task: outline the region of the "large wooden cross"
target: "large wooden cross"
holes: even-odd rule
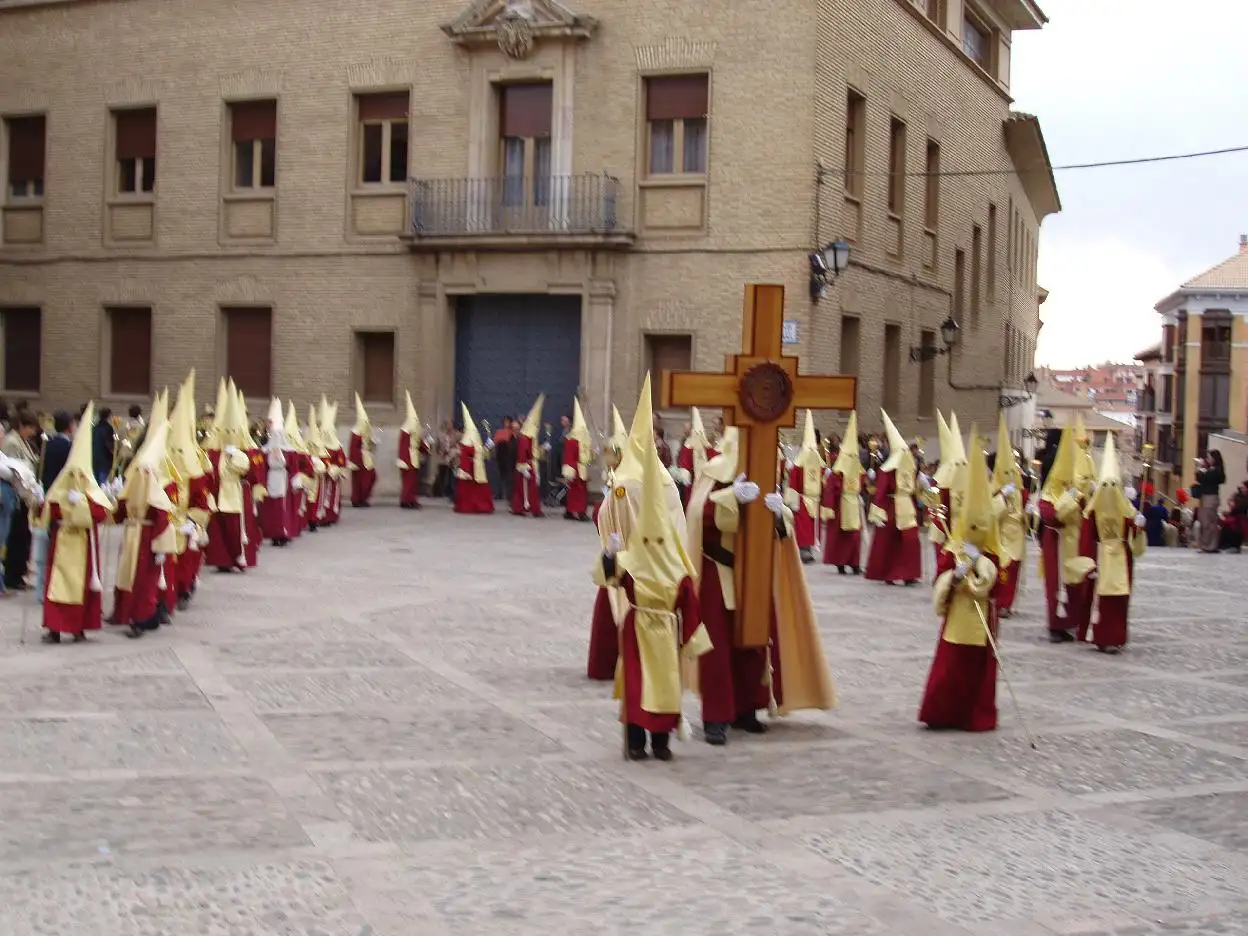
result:
[[[745,287],[741,353],[728,355],[723,373],[666,371],[662,375],[662,406],[683,408],[697,406],[722,408],[725,425],[739,428],[742,470],[766,492],[775,482],[780,429],[794,426],[798,409],[853,410],[856,403],[855,377],[798,375],[798,357],[782,354],[784,287],[777,285],[750,284]],[[774,521],[761,498],[745,508],[741,530],[736,539],[737,637],[741,647],[762,647],[768,644],[772,610]]]

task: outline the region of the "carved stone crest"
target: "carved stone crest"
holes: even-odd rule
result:
[[[524,59],[532,52],[534,45],[534,35],[532,26],[528,19],[517,13],[509,11],[499,17],[495,22],[495,34],[500,50],[509,57],[515,59]]]
[[[738,395],[741,407],[750,418],[758,422],[769,423],[779,419],[786,411],[793,400],[794,392],[793,382],[785,369],[775,362],[768,361],[752,366],[742,377],[739,384]]]

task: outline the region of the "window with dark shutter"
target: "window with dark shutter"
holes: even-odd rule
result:
[[[275,153],[277,130],[277,102],[273,100],[235,102],[230,105],[230,127],[233,146],[233,185],[235,189],[272,188],[275,184]]]
[[[119,395],[149,396],[151,392],[152,344],[152,321],[150,307],[113,307],[106,310],[110,334],[110,368],[109,389],[112,394]]]
[[[3,386],[6,391],[17,392],[38,393],[41,388],[41,362],[42,356],[41,311],[38,307],[0,309],[0,323],[3,341]]]
[[[8,163],[7,170],[10,194],[14,197],[37,197],[43,194],[46,154],[46,117],[42,115],[9,118],[5,121],[8,141]]]
[[[408,168],[408,119],[410,99],[408,91],[357,95],[359,137],[357,154],[359,182],[363,184],[399,183],[406,181]]]
[[[393,405],[395,398],[394,385],[395,337],[392,332],[359,332],[357,336],[360,366],[359,387],[363,401]]]
[[[646,112],[648,143],[647,172],[652,175],[681,174],[705,174],[707,167],[709,97],[709,77],[706,73],[650,77],[646,79]]]
[[[648,362],[648,368],[652,375],[653,406],[656,411],[660,408],[661,376],[665,371],[686,371],[692,368],[692,336],[685,334],[654,334],[645,337]]]
[[[709,82],[707,74],[689,74],[685,75],[656,76],[647,79],[647,120],[705,119],[709,112]]]
[[[154,191],[156,174],[157,120],[157,108],[114,111],[116,175],[115,189],[118,194],[150,193]]]
[[[500,134],[503,138],[536,139],[551,137],[552,132],[553,84],[548,82],[502,85],[499,89],[500,113]]]
[[[272,394],[272,311],[265,307],[235,307],[223,309],[226,331],[226,374],[233,379],[246,398],[267,400]]]

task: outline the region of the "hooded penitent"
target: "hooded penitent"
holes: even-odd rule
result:
[[[211,471],[211,463],[196,438],[195,427],[195,371],[192,370],[180,389],[172,417],[168,445],[171,458],[177,470],[188,482],[202,477]]]
[[[285,451],[291,447],[285,431],[285,420],[280,399],[274,397],[271,401],[267,419],[268,425],[268,437],[266,448],[268,467],[266,486],[270,497],[281,498],[287,494],[289,480],[287,472]]]
[[[879,470],[885,472],[893,472],[895,479],[894,503],[897,528],[902,531],[917,527],[917,514],[913,498],[915,490],[917,466],[905,440],[887,413],[881,409],[882,420],[885,426],[889,455]]]
[[[574,398],[572,425],[567,437],[576,441],[578,448],[578,462],[575,471],[575,478],[584,481],[588,480],[590,467],[593,456],[591,435],[580,404],[579,400]],[[572,470],[571,466],[566,466],[565,475]]]
[[[1067,426],[1062,431],[1057,450],[1045,480],[1041,495],[1043,499],[1055,504],[1074,484],[1076,464],[1076,445],[1071,427]]]
[[[709,445],[700,410],[694,406],[691,410],[690,435],[684,444],[689,448],[691,455],[691,468],[682,467],[678,470],[683,484],[690,485],[699,477],[708,460],[708,451]]]
[[[374,470],[375,466],[372,450],[373,446],[373,437],[371,423],[359,393],[355,393],[355,405],[356,419],[351,434],[361,439],[361,467],[367,471]]]
[[[84,605],[87,589],[98,593],[102,590],[98,546],[92,531],[94,526],[90,511],[92,503],[111,513],[115,505],[95,479],[92,461],[92,440],[95,410],[93,403],[89,403],[76,430],[65,465],[46,493],[43,511],[45,527],[53,504],[59,509],[62,520],[55,533],[55,546],[47,587],[47,600],[54,603],[73,605]],[[92,572],[90,581],[84,581],[84,573],[88,566],[88,555]],[[76,504],[71,503],[70,492],[75,492],[83,498]]]
[[[1098,474],[1094,459],[1091,453],[1091,441],[1082,414],[1076,413],[1073,433],[1076,446],[1074,452],[1074,484],[1081,496],[1090,496],[1097,484]]]
[[[405,391],[405,418],[400,428],[400,433],[406,433],[408,437],[408,451],[403,453],[408,460],[405,466],[400,458],[400,468],[406,468],[419,469],[421,465],[420,450],[423,430],[419,415],[415,407],[409,391]]]
[[[652,451],[657,455],[654,432],[654,416],[652,406],[651,378],[648,372],[644,380],[628,438],[623,450],[620,464],[614,473],[611,501],[626,497],[635,505],[638,501],[645,460]],[[674,525],[684,535],[684,510],[677,485],[670,472],[664,471],[665,479],[663,483],[666,503]]]
[[[840,449],[832,467],[833,473],[839,475],[842,479],[840,502],[836,508],[836,514],[839,519],[840,529],[849,532],[861,530],[861,489],[862,469],[858,437],[856,410],[850,415]]]
[[[989,487],[989,475],[986,458],[980,445],[971,445],[962,508],[955,518],[951,537],[945,547],[958,561],[967,563],[966,587],[961,587],[952,571],[946,572],[938,578],[934,596],[934,608],[948,618],[941,639],[953,644],[977,646],[987,646],[987,624],[989,613],[985,600],[997,578],[997,568],[994,563],[999,554],[996,520]],[[967,553],[966,546],[973,546],[980,553],[973,561]],[[972,428],[972,440],[977,435]]]
[[[804,499],[806,510],[811,517],[817,517],[819,501],[822,492],[824,461],[819,450],[813,418],[811,411],[806,410],[802,445],[793,460],[794,465],[802,469],[802,488],[799,493],[790,488],[791,499],[790,508],[794,510],[798,508],[795,497],[798,493]]]
[[[993,472],[993,489],[997,505],[998,532],[1001,546],[1000,557],[1002,564],[1021,561],[1025,555],[1026,537],[1022,498],[1022,477],[1009,436],[1005,416],[1002,412],[999,417],[997,448]],[[1009,485],[1014,485],[1014,490],[1008,496],[1001,492]]]
[[[471,473],[471,480],[477,483],[486,483],[488,479],[485,464],[485,454],[484,445],[479,431],[466,404],[461,402],[463,425],[463,431],[460,444],[472,447],[473,457]],[[467,474],[465,467],[461,464],[459,470]]]

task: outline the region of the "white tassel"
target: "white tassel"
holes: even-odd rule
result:
[[[103,587],[99,574],[98,535],[95,530],[88,531],[89,543],[91,547],[92,577],[89,583],[89,589],[93,592],[98,593],[102,593]]]
[[[158,587],[161,592],[167,591],[167,582],[165,574],[165,564],[162,560],[159,564],[160,572],[158,582]]]

